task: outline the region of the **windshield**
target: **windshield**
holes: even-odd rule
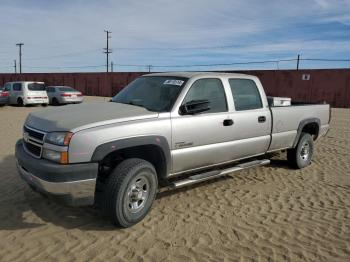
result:
[[[119,93],[112,98],[112,102],[127,104],[130,104],[143,107],[150,111],[161,112],[166,112],[170,111],[177,98],[178,95],[188,79],[179,77],[153,76],[155,77],[141,77],[136,79],[132,82]]]
[[[75,92],[76,90],[70,87],[59,87],[59,91],[66,92]]]
[[[44,91],[46,90],[45,85],[46,84],[40,83],[31,83],[29,84],[28,85],[28,90],[33,91]]]

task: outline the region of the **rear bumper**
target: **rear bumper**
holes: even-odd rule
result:
[[[8,103],[8,97],[0,97],[0,104],[3,105]]]
[[[26,105],[35,104],[48,104],[49,102],[49,100],[47,99],[28,99],[26,98],[24,102]]]
[[[26,182],[37,190],[45,194],[53,197],[67,205],[72,206],[81,206],[94,204],[96,180],[98,169],[98,164],[96,163],[61,165],[42,159],[36,159],[25,152],[23,147],[22,140],[19,140],[16,145],[16,150],[17,168],[20,175]]]
[[[61,103],[67,104],[72,103],[79,103],[83,102],[83,98],[81,97],[72,98],[70,97],[61,97]]]

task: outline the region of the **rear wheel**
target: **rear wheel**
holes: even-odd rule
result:
[[[23,99],[22,98],[18,98],[17,101],[17,105],[21,107],[25,106],[24,105]]]
[[[305,167],[311,164],[313,153],[314,148],[312,136],[308,133],[302,133],[300,137],[299,141],[296,147],[287,151],[287,158],[290,164],[294,167],[300,169]]]
[[[156,195],[158,186],[157,175],[155,170],[152,164],[144,160],[135,158],[131,158],[123,161],[115,168],[108,178],[104,189],[104,193],[102,201],[102,208],[105,215],[115,224],[122,227],[129,227],[139,222],[148,214]]]
[[[58,106],[59,104],[58,100],[56,99],[58,98],[54,98],[52,99],[52,103],[54,106]]]

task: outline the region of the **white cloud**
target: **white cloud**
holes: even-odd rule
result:
[[[308,35],[302,36],[290,35],[290,41],[282,39],[279,32],[286,28],[300,28],[306,23],[318,23],[339,22],[349,25],[350,1],[342,0],[310,0],[286,1],[274,0],[270,1],[252,0],[248,1],[228,0],[197,0],[187,1],[183,0],[123,1],[81,1],[44,1],[42,5],[35,1],[4,1],[1,6],[0,27],[0,65],[11,64],[17,53],[16,42],[22,41],[26,44],[23,49],[24,66],[52,66],[97,65],[105,63],[102,52],[105,42],[105,34],[103,30],[109,28],[112,32],[111,47],[175,47],[239,45],[233,50],[210,50],[208,59],[213,60],[212,55],[231,52],[235,54],[239,52],[268,53],[289,52],[323,50],[341,48],[348,50],[348,42],[337,41],[336,45],[331,39],[322,39],[322,32],[318,39],[308,39]],[[114,50],[112,57],[120,63],[144,63],[163,60],[163,63],[181,63],[174,52],[163,52],[155,58],[154,52],[148,50],[138,51]],[[77,52],[76,55],[57,57],[45,60],[29,58],[46,57]],[[191,55],[191,51],[180,51],[179,58],[183,53]]]

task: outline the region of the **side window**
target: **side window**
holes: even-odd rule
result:
[[[51,93],[55,92],[55,88],[53,87],[47,87],[46,91],[50,93]]]
[[[11,87],[11,84],[8,83],[4,85],[4,91],[10,91]]]
[[[22,87],[22,84],[20,83],[14,83],[13,86],[13,90],[16,91],[21,91]]]
[[[200,79],[194,82],[187,94],[183,102],[184,103],[196,100],[208,100],[210,109],[211,110],[205,111],[210,113],[223,112],[228,111],[226,98],[224,88],[220,79],[214,79],[208,78],[206,79]]]
[[[260,94],[258,89],[254,81],[253,80],[245,79],[229,79],[229,81],[234,101],[236,111],[249,110],[262,108],[262,102]]]

